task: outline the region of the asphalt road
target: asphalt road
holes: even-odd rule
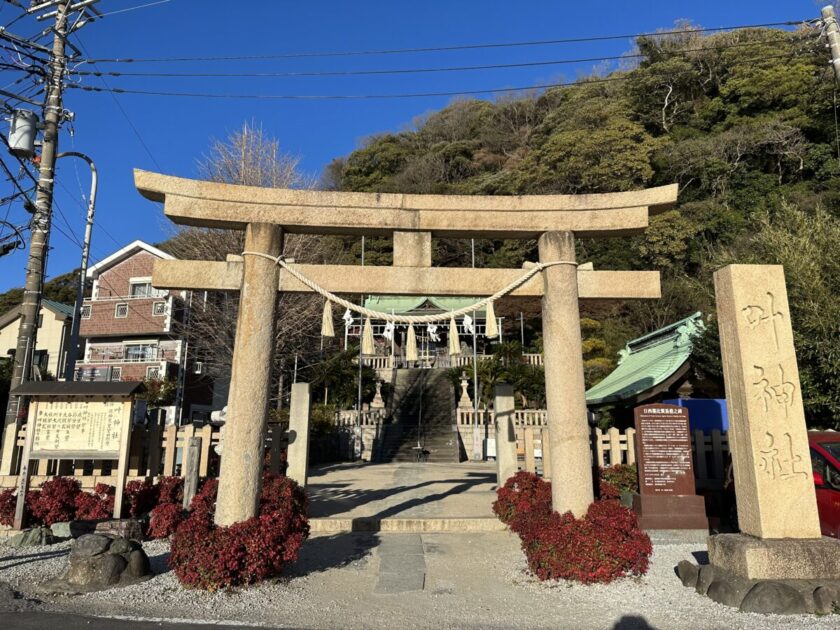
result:
[[[247,628],[254,628],[255,626],[239,626],[186,623],[174,623],[159,621],[137,621],[75,615],[70,614],[30,611],[26,612],[7,612],[2,614],[0,625],[5,630],[52,630],[56,629],[65,630],[149,630],[162,628],[176,630],[241,630]]]

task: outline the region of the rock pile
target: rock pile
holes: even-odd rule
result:
[[[74,542],[69,555],[69,566],[63,576],[51,580],[42,586],[43,592],[60,593],[76,593],[97,591],[136,583],[152,577],[149,560],[140,543],[118,536],[98,533],[83,535]]]
[[[743,612],[751,612],[781,614],[801,614],[805,613],[830,614],[840,607],[840,581],[828,580],[821,583],[810,580],[751,580],[731,574],[711,564],[697,565],[685,560],[680,562],[676,568],[676,572],[685,587],[694,587],[696,592],[724,605],[738,608]]]

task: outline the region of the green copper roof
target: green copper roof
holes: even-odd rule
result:
[[[689,358],[693,347],[692,339],[705,330],[701,312],[698,312],[682,320],[629,342],[624,349],[620,351],[618,366],[609,375],[586,392],[587,405],[600,405],[632,398],[649,390],[665,382],[685,365]]]
[[[402,314],[410,313],[419,310],[437,310],[445,312],[459,309],[474,303],[481,298],[459,297],[439,297],[431,296],[427,297],[405,296],[379,296],[373,295],[366,298],[364,306],[369,309],[387,313]],[[485,309],[479,309],[477,313],[483,315]]]

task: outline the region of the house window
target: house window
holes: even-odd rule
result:
[[[113,381],[121,381],[122,373],[122,367],[111,367],[110,380]]]
[[[149,379],[155,379],[155,380],[160,378],[160,370],[159,366],[148,366],[146,372],[146,378]]]
[[[150,281],[143,279],[145,280],[130,281],[130,298],[162,297],[166,295],[166,291],[153,288]]]
[[[91,317],[92,309],[91,305],[84,305],[81,309],[81,319],[90,319]]]
[[[153,305],[152,312],[153,316],[162,316],[166,314],[166,302],[160,301],[162,302],[154,302]]]
[[[156,360],[157,350],[157,346],[149,343],[140,343],[136,344],[126,344],[124,352],[125,360],[132,362],[140,362]]]
[[[128,303],[118,303],[115,307],[115,318],[126,318],[128,314]]]
[[[40,329],[43,325],[43,315],[42,313],[38,315],[37,323],[37,327]]]

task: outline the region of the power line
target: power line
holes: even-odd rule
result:
[[[336,71],[316,71],[249,73],[234,72],[230,73],[153,72],[79,71],[73,73],[80,76],[139,77],[194,78],[279,78],[383,75],[431,73],[435,73],[535,67],[603,61],[612,61],[648,57],[644,52],[630,54],[596,57],[497,64],[399,69],[379,69]],[[766,41],[749,42],[719,46],[685,49],[673,52],[670,56],[677,56],[696,52],[715,51],[733,48],[751,47],[771,43]]]
[[[134,124],[130,117],[114,94],[112,93],[112,99],[133,132],[135,136],[159,172],[164,170],[158,162],[153,153],[148,146],[137,128]],[[97,91],[112,91],[104,77],[99,76],[100,81],[106,89]],[[76,38],[81,50],[87,55],[87,51],[77,33]],[[94,62],[94,67],[97,67]]]
[[[124,13],[137,10],[156,6],[170,2],[172,0],[156,0],[156,1],[136,6],[116,10],[98,15],[97,19],[105,17]]]
[[[614,77],[596,78],[589,78],[582,81],[551,83],[536,85],[492,88],[469,90],[379,94],[338,94],[316,95],[292,94],[225,94],[198,92],[177,92],[115,88],[104,89],[91,86],[70,86],[85,91],[111,93],[112,97],[116,94],[124,94],[156,96],[215,99],[252,100],[350,100],[399,99],[437,97],[466,96],[497,93],[530,91],[574,86],[595,83],[605,83],[628,80],[630,75],[623,75]],[[789,53],[777,55],[769,55],[758,58],[732,62],[728,65],[755,64],[771,59],[800,57],[803,53]]]
[[[597,36],[574,38],[495,43],[470,44],[434,47],[349,51],[301,52],[264,55],[213,56],[141,58],[115,58],[89,59],[81,63],[130,63],[235,61],[327,57],[367,56],[422,53],[538,46],[630,39],[644,37],[660,37],[679,34],[685,34],[740,30],[752,28],[765,28],[781,26],[795,26],[803,24],[806,20],[785,21],[757,24],[728,26],[711,28],[684,29],[643,33]]]

